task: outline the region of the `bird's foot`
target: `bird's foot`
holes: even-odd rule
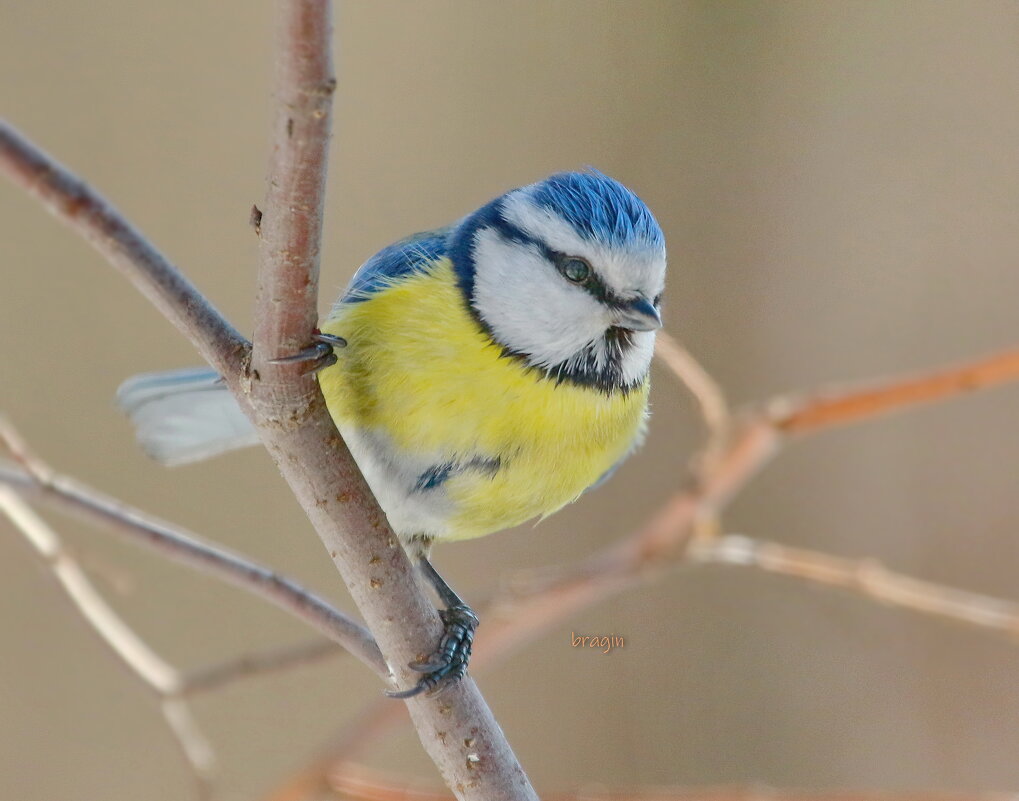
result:
[[[312,338],[313,344],[294,355],[270,360],[274,364],[284,364],[300,362],[308,364],[303,374],[316,373],[336,363],[337,359],[334,349],[338,347],[343,347],[347,346],[347,341],[341,337],[316,331]]]
[[[466,604],[459,604],[439,612],[445,628],[437,650],[427,660],[410,663],[411,669],[425,674],[412,689],[401,691],[385,691],[388,697],[401,699],[427,693],[430,697],[440,695],[458,682],[467,672],[474,636],[479,620],[475,613]]]

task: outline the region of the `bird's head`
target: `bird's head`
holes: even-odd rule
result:
[[[663,232],[647,206],[624,185],[596,171],[561,174],[502,195],[463,220],[452,234],[450,253],[468,306],[493,339],[507,351],[556,378],[606,389],[633,387],[642,382],[649,366],[654,344],[654,331],[661,326],[659,304],[664,285],[666,258]]]

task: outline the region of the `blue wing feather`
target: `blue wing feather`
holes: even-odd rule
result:
[[[354,275],[339,303],[353,303],[363,301],[392,284],[400,278],[426,269],[437,260],[445,256],[447,251],[447,238],[453,226],[441,228],[411,235],[381,250],[362,265]]]

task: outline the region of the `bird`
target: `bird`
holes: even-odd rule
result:
[[[666,273],[665,235],[648,206],[619,181],[591,168],[560,173],[504,193],[449,226],[408,236],[376,253],[361,266],[324,320],[311,347],[279,361],[305,361],[316,374],[330,414],[391,525],[442,603],[443,635],[433,655],[410,666],[422,674],[415,686],[386,694],[399,698],[443,692],[466,674],[478,616],[430,564],[431,545],[483,536],[536,518],[543,519],[605,481],[642,442],[647,429],[650,371]],[[214,370],[193,368],[137,375],[120,386],[117,400],[132,420],[143,448],[160,463],[182,464],[259,442],[254,430]]]

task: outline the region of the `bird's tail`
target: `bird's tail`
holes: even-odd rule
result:
[[[133,422],[138,440],[147,454],[164,465],[173,466],[203,460],[227,451],[256,444],[259,440],[254,429],[217,373],[206,368],[188,368],[162,372],[137,375],[124,382],[117,391],[117,402]]]

